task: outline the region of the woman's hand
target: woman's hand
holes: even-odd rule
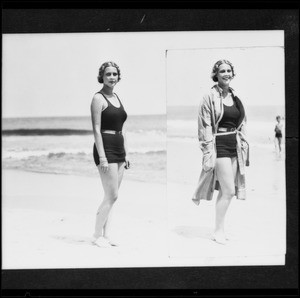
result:
[[[101,157],[100,160],[100,168],[103,173],[106,173],[108,170],[108,162],[106,157]]]
[[[213,170],[215,168],[216,158],[214,151],[209,152],[208,150],[207,152],[203,154],[203,158],[202,165],[203,170],[206,172]]]
[[[124,168],[126,169],[130,169],[130,163],[128,159],[126,157],[125,159],[125,164]]]

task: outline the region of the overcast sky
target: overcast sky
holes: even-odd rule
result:
[[[197,94],[213,83],[209,77],[213,63],[220,58],[230,59],[236,68],[237,76],[231,84],[246,95],[247,104],[284,104],[284,31],[199,31],[195,32],[153,32],[131,33],[83,33],[61,34],[3,34],[2,71],[2,117],[68,116],[90,116],[90,103],[94,93],[100,90],[101,86],[97,81],[98,69],[103,62],[110,60],[115,61],[121,68],[122,79],[114,90],[123,102],[128,113],[133,114],[162,114],[166,112],[166,105],[193,105],[198,104]]]
[[[284,68],[284,47],[249,47],[243,48],[239,47],[237,48],[203,49],[189,50],[172,50],[168,51],[167,64],[167,105],[198,105],[199,101],[199,96],[204,93],[215,84],[210,77],[212,68],[215,62],[223,58],[228,60],[233,64],[236,77],[231,81],[231,85],[243,102],[247,105],[285,105],[285,92],[284,87],[285,83]],[[178,73],[183,74],[178,77]]]

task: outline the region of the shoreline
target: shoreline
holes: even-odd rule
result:
[[[13,168],[7,167],[9,168],[2,168],[2,171],[11,171],[37,174],[44,175],[53,175],[55,176],[60,175],[68,177],[72,176],[95,179],[99,178],[100,179],[98,172],[96,170],[94,175],[90,174],[91,175],[81,174],[76,172],[72,173],[58,172],[50,171],[49,169],[49,172],[45,171],[40,171],[36,169],[19,169]],[[141,183],[149,183],[165,185],[167,183],[159,180],[151,181],[150,182],[143,179],[142,178],[139,180],[135,177],[124,175],[122,181],[127,181]]]

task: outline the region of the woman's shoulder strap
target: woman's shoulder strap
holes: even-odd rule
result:
[[[115,92],[114,95],[118,98],[119,102],[120,100],[117,94]]]
[[[117,97],[117,98],[121,106],[123,106],[121,101],[116,93],[113,94]]]
[[[100,91],[99,91],[95,94],[101,94],[102,96],[109,105],[109,102],[104,94]]]

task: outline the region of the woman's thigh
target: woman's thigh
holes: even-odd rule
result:
[[[280,136],[278,139],[278,144],[281,145],[282,139]]]
[[[223,194],[229,194],[233,195],[235,192],[235,180],[237,168],[237,159],[235,158],[225,157],[223,158],[217,158],[216,163],[216,171],[217,179],[219,182],[221,190]]]
[[[122,181],[124,172],[124,168],[125,164],[123,161],[122,163],[118,163],[118,186],[119,188]]]
[[[108,166],[108,172],[107,170],[104,174],[101,170],[99,165],[98,168],[98,170],[100,175],[105,194],[111,194],[115,196],[117,195],[118,191],[118,180],[119,173],[118,164],[116,163],[109,163]]]

